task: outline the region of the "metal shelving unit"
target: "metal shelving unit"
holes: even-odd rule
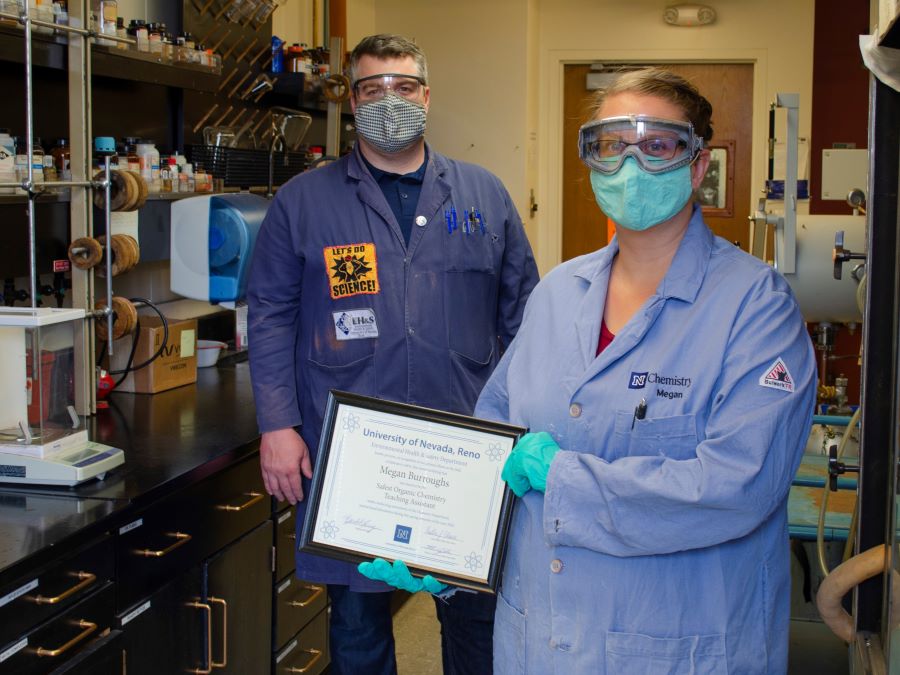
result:
[[[32,309],[37,307],[37,285],[35,202],[47,191],[68,188],[70,207],[70,235],[72,239],[91,235],[93,231],[91,204],[93,189],[103,189],[106,193],[104,214],[106,231],[110,231],[110,201],[109,158],[105,162],[104,180],[95,182],[89,179],[93,164],[91,152],[91,44],[97,33],[81,27],[88,24],[89,11],[86,0],[75,0],[69,7],[70,25],[58,25],[34,19],[28,14],[27,2],[20,14],[0,13],[0,18],[16,21],[21,25],[24,50],[21,62],[25,65],[26,143],[28,159],[28,176],[20,183],[0,183],[0,187],[15,187],[26,191],[27,201],[29,273],[29,290]],[[35,182],[33,162],[34,152],[34,30],[35,26],[67,33],[68,89],[71,180],[44,184]],[[94,318],[107,316],[108,334],[108,352],[112,354],[112,302],[111,237],[106,238],[106,309],[94,310],[94,276],[92,271],[72,270],[72,307],[85,310],[87,318],[83,325],[84,339],[79,342],[85,346],[81,358],[76,358],[75,377],[75,405],[79,415],[93,414],[96,409],[96,373],[94,353]],[[57,43],[51,43],[46,50],[41,47],[42,61],[51,66],[55,59],[50,51]],[[103,39],[134,43],[130,39],[104,35]]]

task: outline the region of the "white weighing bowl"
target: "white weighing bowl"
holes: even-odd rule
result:
[[[219,358],[221,352],[227,345],[221,341],[203,340],[197,340],[197,364],[199,368],[214,366]]]

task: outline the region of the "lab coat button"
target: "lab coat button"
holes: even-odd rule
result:
[[[576,418],[580,417],[582,412],[582,407],[579,403],[574,403],[570,405],[569,412],[571,417]]]
[[[415,221],[416,225],[420,227],[424,227],[427,223],[427,218],[421,215],[416,217]]]
[[[550,566],[551,571],[555,574],[557,574],[561,572],[564,566],[562,561],[558,559],[554,559],[551,563]]]
[[[409,327],[408,330],[408,334],[410,335],[414,335],[415,331],[416,330],[412,327]]]

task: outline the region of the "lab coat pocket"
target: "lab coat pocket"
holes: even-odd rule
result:
[[[628,673],[634,675],[727,675],[727,664],[724,635],[702,635],[677,638],[657,638],[640,634],[609,631],[606,635],[606,673]]]
[[[494,672],[500,675],[525,673],[525,633],[526,615],[508,603],[501,592],[498,596],[494,622],[494,652],[493,656]]]
[[[679,460],[695,458],[698,441],[695,414],[647,418],[641,420],[635,420],[631,412],[617,411],[615,430],[617,457],[628,456],[658,456]]]
[[[321,363],[313,359],[307,360],[307,367],[304,375],[312,392],[319,396],[326,396],[329,389],[336,389],[344,391],[351,391],[366,395],[375,394],[374,357],[373,353],[351,362],[339,365],[332,365]]]
[[[476,363],[484,364],[488,363],[496,341],[497,287],[496,275],[492,269],[467,269],[456,268],[445,270],[444,275],[445,322],[448,333],[447,339],[450,350]]]

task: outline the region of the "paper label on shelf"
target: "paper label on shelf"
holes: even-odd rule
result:
[[[181,334],[180,347],[180,354],[181,358],[189,358],[193,356],[195,352],[196,339],[195,338],[195,332],[192,328],[187,330],[183,330]]]
[[[119,529],[119,533],[120,535],[124,534],[141,526],[143,523],[142,519],[138,519],[124,526]]]
[[[4,596],[0,600],[0,607],[2,607],[32,590],[38,587],[39,583],[39,579],[35,579]]]
[[[294,648],[296,648],[298,642],[295,638],[276,658],[276,663],[280,663],[283,659],[287,657]]]
[[[293,581],[289,578],[288,578],[278,586],[277,591],[278,594],[282,593],[285,590],[291,586],[292,582]]]
[[[292,516],[292,514],[291,510],[288,510],[278,518],[277,523],[281,524],[287,520]]]
[[[151,607],[151,601],[147,601],[130,612],[123,617],[120,622],[123,627],[128,623]]]
[[[23,649],[28,645],[28,638],[24,638],[17,643],[13,645],[1,653],[0,654],[0,663],[1,663]]]

